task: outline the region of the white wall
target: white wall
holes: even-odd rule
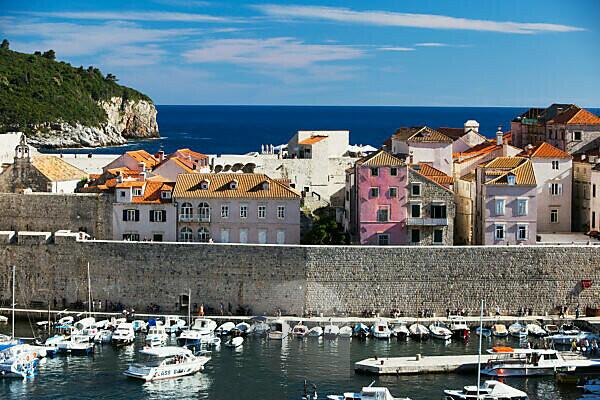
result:
[[[539,233],[564,232],[571,232],[572,192],[572,159],[559,159],[533,158],[532,161],[537,183],[537,201],[538,209],[537,228]],[[549,184],[553,183],[562,184],[562,195],[558,196],[554,196],[550,194]],[[559,209],[559,223],[550,223],[550,214],[552,209]],[[552,160],[559,161],[559,170],[553,170],[552,166]]]
[[[177,215],[175,206],[171,203],[163,204],[143,204],[121,203],[113,203],[113,240],[123,240],[123,233],[138,233],[141,240],[152,240],[154,234],[163,234],[163,241],[168,241],[172,242],[177,241],[176,231],[177,225]],[[128,221],[123,221],[123,209],[136,209],[140,211],[140,222]],[[150,222],[149,210],[166,210],[167,217],[165,222]]]

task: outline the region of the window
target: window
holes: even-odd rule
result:
[[[495,199],[495,214],[498,215],[504,215],[505,213],[505,200],[503,199]]]
[[[447,206],[444,204],[432,204],[431,207],[431,218],[442,219],[447,218]]]
[[[136,187],[134,188],[133,189],[133,196],[138,197],[142,196],[143,192],[142,193],[142,188]]]
[[[180,230],[180,241],[185,242],[191,242],[192,240],[192,231],[190,228],[186,227],[185,227]]]
[[[236,190],[238,186],[238,182],[237,180],[233,180],[230,184],[230,186],[229,184],[231,190]]]
[[[122,190],[119,191],[120,197],[125,197],[126,195],[126,191]]]
[[[518,225],[517,230],[517,240],[521,241],[526,240],[527,240],[528,235],[527,234],[527,226],[525,225]]]
[[[371,168],[371,176],[379,176],[379,169],[377,168]]]
[[[264,205],[259,205],[257,209],[257,216],[259,219],[263,219],[266,218],[266,206]]]
[[[246,228],[242,228],[239,233],[240,235],[240,243],[248,243],[248,229]]]
[[[505,236],[505,226],[503,225],[496,225],[495,228],[495,239],[498,240],[504,240]]]
[[[350,195],[349,191],[346,191],[345,193],[345,197],[346,201],[349,201],[350,199]]]
[[[210,241],[210,234],[208,228],[203,227],[198,230],[198,240],[199,242],[203,242],[205,243]]]
[[[166,222],[166,210],[150,210],[149,213],[149,218],[150,222]]]
[[[277,233],[277,244],[285,244],[285,231],[283,230],[278,230]]]
[[[199,220],[202,222],[206,222],[210,221],[210,207],[208,203],[204,202],[200,203],[198,207],[199,215]]]
[[[557,223],[559,222],[558,215],[558,209],[552,209],[550,215],[550,222],[553,223]]]
[[[221,229],[221,243],[229,243],[229,229]]]
[[[390,175],[393,176],[397,176],[398,174],[398,169],[395,167],[391,167],[390,170]]]
[[[379,195],[379,188],[377,187],[372,187],[371,189],[370,187],[369,194],[370,198],[377,198]]]
[[[284,219],[285,217],[285,206],[281,206],[281,205],[277,207],[277,218],[280,219]]]
[[[247,218],[248,214],[248,206],[246,205],[240,205],[240,218]]]
[[[399,190],[395,187],[390,187],[389,190],[389,196],[392,198],[396,198],[397,196],[397,190]]]
[[[140,239],[140,237],[138,233],[124,233],[122,237],[123,237],[123,240],[130,241],[139,241]]]
[[[267,230],[265,229],[259,229],[258,232],[258,240],[259,244],[266,244],[267,242]]]
[[[161,199],[171,199],[171,196],[172,192],[170,191],[161,191]]]
[[[573,141],[581,141],[582,139],[582,132],[580,131],[574,131],[573,134]]]
[[[191,218],[193,215],[193,208],[191,204],[186,202],[187,203],[183,203],[181,207],[181,217],[184,219],[191,219]]]
[[[555,170],[559,170],[559,161],[555,160],[554,159],[551,163],[552,165],[552,169]]]
[[[389,245],[389,234],[378,234],[378,245],[382,246]]]
[[[528,200],[526,199],[517,199],[517,215],[520,216],[526,216],[528,213]]]
[[[594,197],[595,199],[596,195],[596,184],[593,184],[592,187],[592,197]]]
[[[415,183],[411,184],[411,196],[421,196],[421,184],[419,183]]]
[[[549,186],[550,194],[554,196],[558,196],[562,194],[562,184],[556,183],[550,183]]]
[[[221,218],[229,218],[229,205],[221,205]]]
[[[382,207],[377,210],[377,222],[388,222],[389,220],[389,208],[387,207]]]
[[[443,230],[441,229],[435,229],[433,232],[433,243],[436,244],[442,244],[443,242]]]
[[[123,221],[127,221],[138,222],[139,220],[139,210],[133,209],[126,209],[128,210],[123,210]]]
[[[163,240],[163,234],[156,233],[152,235],[154,236],[153,237],[152,241],[158,242],[162,242]]]
[[[207,190],[209,187],[209,181],[205,180],[204,180],[202,181],[201,181],[200,185],[200,189],[203,190]]]
[[[412,205],[411,203],[411,217],[414,218],[420,218],[421,216],[421,204],[417,203],[413,203]]]
[[[418,229],[412,229],[411,232],[411,243],[419,243],[421,239],[420,238],[420,230]]]
[[[515,175],[510,174],[508,175],[507,176],[507,181],[508,185],[515,185],[516,181],[516,179]]]
[[[596,228],[596,214],[593,210],[591,213],[591,226],[592,228]]]

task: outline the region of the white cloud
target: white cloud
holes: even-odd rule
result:
[[[158,64],[167,53],[166,51],[155,45],[146,45],[142,46],[122,46],[115,49],[101,58],[101,62],[103,65],[121,67],[134,67]]]
[[[279,37],[264,39],[218,39],[204,42],[201,47],[185,52],[184,56],[189,62],[198,63],[226,63],[255,66],[265,66],[289,69],[304,68],[319,63],[354,59],[363,56],[363,52],[353,47],[340,45],[308,44],[293,38]]]
[[[162,21],[181,22],[234,22],[226,18],[213,16],[204,14],[175,12],[161,12],[157,11],[145,12],[124,11],[120,12],[106,11],[77,11],[75,12],[32,12],[26,13],[34,16],[67,19],[87,20],[122,21],[147,21],[158,22]]]
[[[433,42],[427,42],[423,43],[417,43],[413,46],[420,47],[448,47],[449,45],[445,43]]]
[[[583,30],[582,28],[566,25],[546,23],[526,23],[507,21],[499,21],[459,18],[441,15],[403,13],[384,11],[356,11],[346,8],[311,6],[266,4],[253,7],[268,15],[278,17],[334,21],[346,23],[355,23],[368,25],[410,27],[415,28],[438,29],[470,30],[522,34],[530,34],[542,32],[570,32]]]
[[[385,51],[402,52],[406,52],[415,51],[415,49],[414,48],[406,47],[380,47],[376,50]]]

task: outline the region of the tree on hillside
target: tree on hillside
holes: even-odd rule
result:
[[[8,50],[9,48],[9,41],[6,39],[4,39],[1,44],[0,47],[0,49],[3,49]]]
[[[51,49],[43,53],[43,57],[51,60],[55,60],[56,58],[56,54],[54,50]]]
[[[105,79],[108,81],[115,82],[119,81],[118,80],[116,76],[110,73],[107,74]]]

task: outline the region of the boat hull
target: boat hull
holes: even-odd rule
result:
[[[128,377],[148,381],[153,381],[170,379],[174,379],[179,377],[191,375],[203,370],[204,366],[198,362],[191,365],[179,366],[166,369],[156,368],[152,368],[148,373],[140,372],[133,370],[126,370],[123,374]]]
[[[485,369],[481,370],[481,373],[488,376],[497,377],[526,376],[548,376],[554,375],[556,369],[552,368],[496,368],[494,369]]]

